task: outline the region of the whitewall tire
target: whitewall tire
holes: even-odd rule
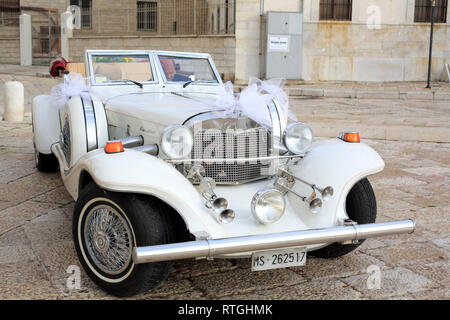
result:
[[[171,266],[171,262],[162,262],[134,265],[132,258],[132,251],[135,246],[145,246],[163,244],[173,242],[174,236],[169,217],[156,200],[142,195],[123,194],[108,192],[103,190],[93,183],[89,183],[81,192],[74,208],[73,227],[74,244],[80,261],[89,277],[104,290],[111,294],[118,296],[132,296],[155,287],[167,278]]]

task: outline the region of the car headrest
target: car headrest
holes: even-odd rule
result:
[[[97,75],[101,75],[105,76],[110,80],[118,80],[122,79],[122,72],[121,67],[115,64],[101,63],[95,68],[94,73]]]

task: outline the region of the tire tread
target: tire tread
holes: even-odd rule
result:
[[[54,154],[43,154],[39,152],[37,152],[36,157],[38,157],[38,159],[36,163],[36,167],[39,172],[46,173],[56,172],[59,168],[59,164],[57,159]]]
[[[374,223],[376,220],[377,211],[376,198],[372,186],[366,177],[354,185],[347,197],[347,213],[351,219],[359,224],[363,224]],[[333,243],[323,248],[310,252],[311,255],[322,258],[334,258],[342,256],[353,251],[363,243],[366,239],[362,239],[356,244],[348,244],[344,245],[339,243]]]

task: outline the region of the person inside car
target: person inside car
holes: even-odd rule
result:
[[[188,77],[182,74],[177,73],[177,72],[174,60],[171,58],[162,58],[160,61],[166,77],[168,82],[169,81],[177,81],[184,82],[192,80]]]

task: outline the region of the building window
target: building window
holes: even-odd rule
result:
[[[92,0],[70,0],[70,5],[78,6],[80,8],[81,12],[81,29],[92,29]]]
[[[414,22],[431,22],[431,0],[415,0],[415,15]],[[446,23],[447,10],[447,6],[448,0],[436,0],[436,5],[435,12],[434,21],[438,23]]]
[[[157,2],[137,1],[137,29],[140,31],[148,31],[157,32]],[[173,27],[176,28],[176,26]]]
[[[320,0],[320,20],[341,20],[352,21],[352,0]]]
[[[221,19],[220,12],[220,8],[217,8],[217,32],[220,33],[221,27],[220,23]]]
[[[18,25],[19,23],[20,5],[20,0],[0,0],[0,25],[8,26],[9,25]]]

